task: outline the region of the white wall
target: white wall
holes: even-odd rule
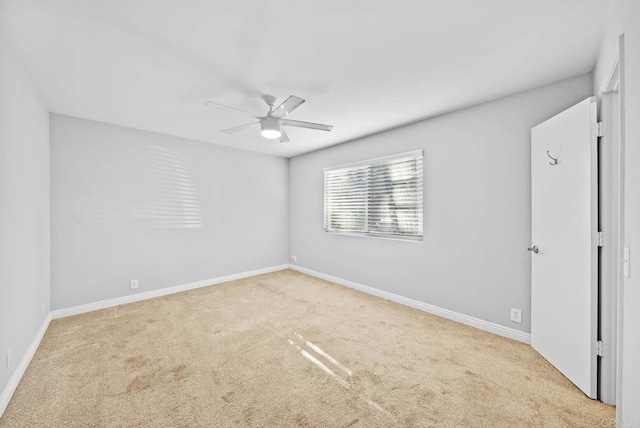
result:
[[[301,266],[526,332],[530,331],[530,256],[526,249],[530,244],[530,128],[591,95],[592,85],[590,74],[577,77],[369,137],[290,159],[290,251],[297,256]],[[424,148],[424,242],[417,243],[328,234],[323,231],[323,168],[407,151]],[[522,308],[524,324],[517,324],[510,321],[510,307]]]
[[[623,286],[624,300],[623,309],[622,399],[619,403],[618,426],[631,427],[640,426],[640,310],[640,234],[640,73],[640,2],[636,0],[614,0],[612,10],[594,75],[594,92],[599,93],[609,76],[614,60],[614,53],[619,35],[624,33],[625,43],[624,92],[625,126],[623,130],[625,137],[625,225],[625,246],[631,248],[631,277],[625,280]]]
[[[32,82],[1,31],[0,33],[0,362],[0,393],[4,390],[18,363],[31,343],[49,311],[50,287],[49,156],[48,114]],[[8,348],[12,349],[11,366],[7,368],[5,361]],[[43,314],[41,304],[45,305]]]
[[[288,161],[284,159],[55,114],[51,118],[52,278],[52,308],[59,309],[185,283],[287,263],[288,233]],[[129,279],[138,279],[141,283],[135,292],[129,289]]]

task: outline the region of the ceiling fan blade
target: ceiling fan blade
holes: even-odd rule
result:
[[[305,100],[296,96],[292,95],[289,97],[269,114],[269,116],[278,118],[282,118],[289,114],[305,102]]]
[[[261,119],[259,118],[263,117],[255,113],[250,112],[240,109],[228,106],[211,101],[205,101],[207,102],[203,103],[205,106],[215,108],[217,109],[229,111],[246,115],[250,116],[254,118]]]
[[[295,127],[306,128],[325,131],[331,131],[334,126],[330,125],[308,122],[301,121],[286,119],[282,119],[282,125],[287,126],[291,126]]]
[[[291,141],[287,133],[282,129],[281,128],[281,133],[280,142],[286,143],[284,142],[289,142]]]
[[[227,134],[231,134],[243,131],[248,129],[254,125],[261,123],[259,122],[255,122],[251,123],[235,127],[220,131]]]

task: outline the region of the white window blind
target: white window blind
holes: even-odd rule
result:
[[[422,150],[324,169],[324,225],[325,232],[399,238],[409,240],[422,240],[423,228],[423,154]]]

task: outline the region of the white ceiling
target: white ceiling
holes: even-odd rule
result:
[[[349,1],[265,0],[1,0],[0,22],[53,112],[286,157],[333,145],[469,105],[593,70],[611,0],[353,0]],[[227,135],[218,131],[249,122],[242,116],[201,106],[207,99],[263,114],[267,110],[259,94],[271,94],[282,100],[293,93],[308,100],[290,118],[335,125],[331,133],[288,127],[291,144],[261,138],[258,131]]]

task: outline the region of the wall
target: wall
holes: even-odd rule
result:
[[[640,120],[640,40],[640,3],[636,0],[614,0],[594,76],[594,93],[599,93],[609,77],[615,58],[615,51],[619,35],[624,33],[625,47],[624,53],[625,61],[623,71],[623,103],[625,122],[623,130],[625,146],[625,210],[624,214],[625,246],[631,249],[631,276],[623,281],[623,300],[622,358],[620,367],[622,379],[621,385],[622,400],[618,402],[618,426],[627,427],[640,427],[640,348],[640,313],[637,309],[640,305],[640,171]]]
[[[526,249],[530,244],[530,128],[591,95],[592,85],[590,74],[577,77],[431,119],[383,133],[290,159],[290,251],[297,256],[299,265],[311,269],[526,332],[530,332],[530,256]],[[424,149],[424,242],[418,243],[326,234],[323,230],[323,168],[417,149]],[[510,322],[510,307],[523,309],[523,325]]]
[[[59,309],[156,289],[287,263],[288,225],[287,160],[203,143],[70,117],[52,114],[51,119],[52,251],[52,308]],[[128,288],[130,279],[139,279],[139,288],[133,291]]]
[[[49,311],[50,289],[49,154],[48,113],[29,77],[1,31],[0,32],[0,362],[0,393],[5,389],[19,362],[34,338]],[[6,352],[12,348],[10,368],[6,367]],[[0,399],[0,414],[4,410]]]

